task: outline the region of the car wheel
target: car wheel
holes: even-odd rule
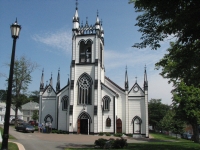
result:
[[[34,131],[31,132],[34,133]]]

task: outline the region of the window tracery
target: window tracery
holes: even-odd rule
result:
[[[62,103],[62,110],[67,110],[68,106],[68,96],[64,95],[66,96],[63,96],[61,101]]]
[[[91,99],[91,95],[92,91],[91,93],[92,87],[91,89],[92,84],[92,80],[89,75],[85,74],[84,74],[79,78],[78,83],[78,104],[92,104]]]

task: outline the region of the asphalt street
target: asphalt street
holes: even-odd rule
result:
[[[100,138],[104,138],[108,139],[112,137],[108,136],[103,136],[91,135],[87,135],[67,134],[55,134],[51,133],[47,134],[43,133],[38,133],[37,131],[33,133],[27,133],[19,132],[14,129],[14,126],[10,126],[9,131],[9,133],[15,137],[17,139],[11,140],[22,144],[26,150],[58,150],[63,149],[67,147],[86,147],[83,145],[94,145],[95,140],[99,139]],[[145,142],[148,140],[134,139],[130,138],[126,140],[128,141],[126,142],[131,143]],[[111,138],[115,138],[117,137],[113,137]]]

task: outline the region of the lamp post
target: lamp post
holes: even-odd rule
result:
[[[8,89],[7,93],[6,108],[5,119],[4,126],[4,130],[2,138],[3,138],[1,150],[8,150],[8,144],[9,132],[9,128],[10,112],[11,102],[12,92],[12,88],[13,72],[14,65],[15,55],[16,39],[20,36],[19,35],[21,29],[21,27],[17,22],[17,18],[15,22],[15,23],[10,26],[11,31],[11,35],[13,39],[12,54],[11,56],[10,71],[8,83]]]

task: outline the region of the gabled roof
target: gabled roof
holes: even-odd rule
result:
[[[139,89],[138,90],[144,93],[144,90],[140,87],[138,83],[136,82],[129,91],[128,94],[133,90],[133,88],[137,86]]]
[[[107,86],[101,82],[101,85],[105,86],[105,87],[113,93],[118,97],[119,95],[114,91]]]
[[[61,92],[70,85],[69,84],[69,83],[60,90],[56,93],[57,95]]]
[[[107,80],[113,85],[120,90],[124,92],[125,92],[125,89],[122,88],[111,80],[107,77],[105,76],[106,81]]]
[[[51,85],[50,83],[48,86],[46,86],[43,92],[43,95],[50,86],[56,95],[56,92],[52,86]]]
[[[22,106],[22,110],[39,110],[39,104],[35,102],[29,102],[23,105]]]

